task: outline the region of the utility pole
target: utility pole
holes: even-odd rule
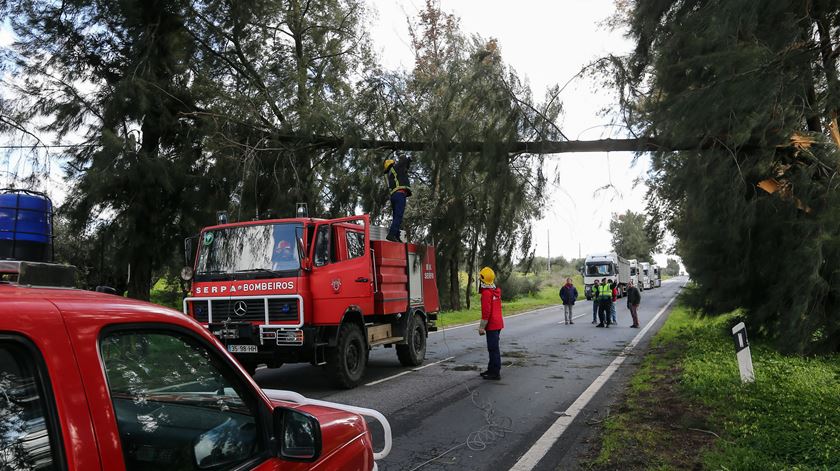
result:
[[[547,243],[548,259],[547,266],[549,275],[551,272],[551,265],[550,244],[550,229],[547,229]]]

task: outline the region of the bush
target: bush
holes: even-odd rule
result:
[[[507,279],[503,281],[499,280],[498,285],[502,291],[502,301],[509,301],[524,296],[532,296],[538,293],[542,285],[542,280],[535,276],[527,276],[519,275],[514,273]]]

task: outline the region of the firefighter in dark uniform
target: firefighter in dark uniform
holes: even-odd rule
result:
[[[400,242],[400,231],[407,198],[412,195],[408,175],[408,171],[411,161],[410,156],[405,156],[396,160],[392,159],[385,160],[384,165],[384,171],[390,195],[390,199],[392,210],[392,222],[386,239],[390,241]]]

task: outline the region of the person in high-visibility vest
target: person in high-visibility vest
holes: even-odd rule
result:
[[[406,205],[406,200],[412,194],[408,175],[408,171],[411,161],[410,155],[396,160],[392,159],[388,159],[384,161],[384,172],[390,196],[390,200],[392,209],[392,222],[386,239],[390,241],[401,242],[400,235],[402,221]]]
[[[599,324],[595,327],[609,327],[610,323],[610,309],[612,302],[612,298],[613,294],[611,285],[607,281],[605,277],[601,282],[598,291],[599,308],[598,312]]]
[[[596,279],[593,286],[591,288],[591,295],[593,303],[592,316],[592,324],[596,324],[599,302],[599,294],[598,292],[600,284],[600,280]]]

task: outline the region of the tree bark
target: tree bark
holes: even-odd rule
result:
[[[457,244],[453,244],[453,251],[452,251],[449,265],[450,275],[450,285],[449,289],[450,297],[451,309],[456,311],[461,309],[459,279],[459,262],[460,248]]]

